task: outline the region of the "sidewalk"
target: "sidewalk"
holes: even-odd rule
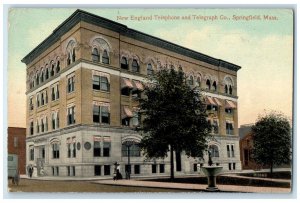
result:
[[[93,182],[98,184],[115,185],[125,186],[138,187],[142,187],[163,188],[168,188],[177,189],[190,190],[201,191],[205,191],[207,185],[201,184],[191,184],[159,182],[150,181],[132,180],[119,180],[115,181],[111,180],[99,180],[97,181],[93,181]],[[241,186],[231,185],[217,185],[219,189],[223,192],[235,192],[256,193],[290,193],[292,189],[288,188],[284,188],[266,187]]]

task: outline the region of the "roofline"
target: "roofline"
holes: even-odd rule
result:
[[[49,48],[51,45],[60,40],[60,38],[78,23],[82,21],[111,30],[117,32],[121,35],[141,41],[173,52],[213,65],[222,67],[234,71],[238,71],[241,67],[232,63],[203,54],[162,39],[127,27],[127,26],[105,18],[96,15],[79,9],[78,9],[54,30],[51,35],[44,40],[35,48],[22,59],[21,61],[27,65]]]

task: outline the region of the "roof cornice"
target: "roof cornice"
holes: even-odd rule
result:
[[[234,71],[238,71],[241,67],[237,65],[218,59],[209,56],[192,50],[153,36],[149,35],[133,29],[128,28],[127,26],[93,14],[87,12],[82,10],[78,9],[68,18],[56,28],[50,36],[49,36],[21,60],[21,61],[27,65],[44,52],[53,44],[60,40],[60,38],[77,24],[82,21],[114,31],[119,33],[127,37],[131,38],[174,52],[212,65],[218,66]]]

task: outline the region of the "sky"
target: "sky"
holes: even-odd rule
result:
[[[238,115],[239,125],[255,123],[259,115],[273,110],[281,112],[292,120],[293,64],[293,11],[286,9],[188,9],[184,8],[170,9],[146,8],[127,9],[79,8],[81,9],[128,26],[133,29],[161,38],[207,55],[233,63],[242,67],[238,72],[237,86],[238,90]],[[54,29],[74,12],[77,8],[10,8],[8,15],[8,59],[7,76],[7,103],[8,127],[26,127],[26,65],[20,61],[25,56],[47,37],[51,34]],[[155,16],[179,16],[178,20],[155,19]],[[145,16],[152,16],[152,20],[144,20],[130,19],[136,17]],[[207,20],[201,19],[201,16],[212,16],[213,18]],[[273,16],[274,20],[263,19],[266,15]],[[260,19],[249,19],[249,16],[259,16]],[[117,18],[122,15],[122,20]]]

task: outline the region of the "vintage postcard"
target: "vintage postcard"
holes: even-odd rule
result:
[[[8,87],[8,115],[7,188],[9,196],[21,192],[37,193],[41,192],[114,193],[200,193],[212,192],[223,193],[255,193],[290,194],[293,189],[292,179],[293,67],[294,20],[295,14],[293,8],[242,8],[156,8],[18,8],[10,7],[8,11],[8,65],[7,69]]]

